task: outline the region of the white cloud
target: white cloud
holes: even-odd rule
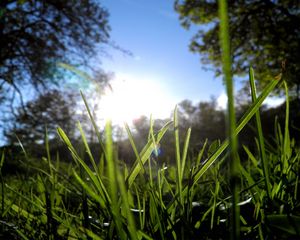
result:
[[[265,105],[267,105],[267,107],[276,107],[282,104],[285,100],[285,98],[281,97],[268,97],[264,102]]]
[[[217,99],[217,107],[220,109],[226,109],[227,107],[227,96],[225,92],[221,93],[219,97]]]

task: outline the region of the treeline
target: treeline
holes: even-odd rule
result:
[[[225,110],[218,108],[216,100],[212,98],[211,101],[201,102],[194,104],[189,100],[185,100],[178,104],[179,131],[182,136],[180,140],[184,141],[188,128],[191,127],[190,147],[189,154],[196,156],[206,142],[207,146],[214,144],[218,144],[226,139],[226,116]],[[275,141],[275,128],[281,127],[282,130],[285,124],[286,104],[284,103],[274,108],[262,107],[260,113],[261,114],[262,126],[268,149],[274,152],[276,148]],[[249,122],[239,135],[239,148],[242,157],[244,155],[243,144],[254,151],[257,149],[256,142],[257,131],[256,127],[255,118]],[[300,106],[300,101],[297,99],[289,101],[290,110],[289,127],[291,138],[295,139],[295,143],[299,143],[300,119],[300,114],[297,110]],[[150,122],[148,118],[142,117],[134,122],[135,136],[135,140],[141,148],[147,141]],[[160,147],[161,149],[159,158],[161,162],[175,162],[174,149],[175,145],[173,137],[167,137],[162,140]],[[129,146],[128,139],[119,142],[120,157],[124,160],[132,159],[134,156]],[[241,118],[250,105],[250,103],[244,103],[236,106],[237,110],[237,119]],[[157,131],[170,119],[160,120],[155,121],[154,127]],[[174,134],[171,131],[166,134]]]
[[[86,112],[82,110],[75,110],[70,102],[74,101],[73,97],[66,95],[61,95],[59,92],[55,91],[38,98],[35,102],[29,102],[27,108],[27,113],[20,108],[17,115],[15,116],[13,128],[5,133],[9,143],[0,150],[6,152],[6,161],[3,169],[3,173],[13,174],[24,171],[24,166],[20,162],[26,163],[25,156],[28,155],[32,162],[39,162],[42,158],[46,156],[46,150],[45,143],[48,142],[50,147],[50,153],[53,157],[53,159],[58,158],[64,162],[70,162],[72,157],[66,147],[62,143],[56,133],[56,128],[59,126],[65,130],[73,144],[74,144],[82,156],[88,160],[88,156],[84,150],[80,135],[75,122],[80,120],[91,149],[95,158],[99,160],[103,151],[97,140],[96,134]],[[189,126],[192,129],[189,146],[189,153],[191,158],[195,157],[204,144],[211,145],[217,145],[226,138],[226,121],[225,110],[219,108],[215,99],[213,98],[209,101],[194,104],[189,100],[184,100],[178,104],[178,109],[179,131],[183,142]],[[272,152],[276,150],[274,138],[275,136],[275,128],[279,126],[283,127],[285,123],[286,106],[284,102],[283,104],[275,108],[262,107],[261,112],[262,126],[268,149]],[[135,156],[125,130],[119,126],[114,126],[114,133],[116,150],[116,154],[120,160],[130,164],[135,160]],[[175,163],[174,149],[175,145],[174,141],[173,132],[170,130],[160,143],[158,156],[152,156],[158,164],[168,163]],[[149,138],[148,134],[150,126],[150,119],[145,116],[143,116],[138,119],[134,120],[131,128],[134,140],[139,151],[144,147]],[[242,145],[247,145],[247,147],[253,150],[257,149],[256,144],[255,136],[257,136],[255,122],[252,120],[242,131],[239,135],[239,146],[242,157],[244,153]],[[299,140],[300,122],[300,114],[297,110],[300,106],[300,101],[297,99],[290,101],[290,121],[289,125],[291,137],[295,139],[297,144]],[[237,112],[237,119],[241,118],[243,114],[249,106],[249,104],[244,103],[236,106]],[[156,119],[153,126],[154,131],[158,131],[170,118],[168,119]],[[209,151],[213,151],[213,146]],[[104,130],[100,128],[100,132]]]

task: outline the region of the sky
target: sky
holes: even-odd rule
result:
[[[124,122],[130,123],[142,115],[155,118],[168,118],[172,115],[175,105],[186,99],[190,100],[195,104],[201,101],[210,101],[211,97],[215,97],[219,108],[226,109],[227,99],[221,77],[215,78],[213,70],[207,71],[203,67],[214,69],[210,66],[203,66],[200,60],[200,55],[189,51],[189,43],[200,26],[194,26],[188,30],[183,28],[180,24],[179,16],[174,9],[174,0],[101,0],[102,5],[110,12],[109,23],[111,27],[110,38],[115,44],[123,49],[133,54],[129,55],[114,48],[105,49],[106,55],[98,54],[101,58],[103,70],[114,73],[114,79],[101,97],[99,108],[99,118],[105,121],[109,120],[118,125],[122,126]],[[267,98],[266,104],[273,107],[282,103],[284,99]],[[235,93],[243,85],[236,79],[235,84]]]
[[[109,21],[111,28],[111,40],[115,42],[120,47],[131,52],[132,56],[124,54],[123,52],[110,48],[106,50],[109,57],[102,57],[102,66],[104,70],[114,72],[115,79],[112,83],[113,92],[108,96],[104,96],[102,102],[105,106],[101,109],[106,109],[117,108],[118,102],[121,102],[121,107],[114,113],[109,114],[116,116],[120,111],[126,116],[126,104],[131,105],[131,113],[127,113],[127,121],[135,115],[143,114],[147,115],[151,113],[156,117],[168,117],[176,104],[185,99],[188,99],[196,103],[200,101],[210,100],[211,96],[219,97],[224,95],[225,90],[220,78],[216,79],[213,71],[207,71],[203,70],[200,60],[200,56],[189,51],[189,42],[196,31],[196,27],[189,31],[185,29],[180,25],[179,16],[173,9],[174,0],[101,0],[102,5],[107,8],[110,14]],[[122,92],[122,89],[126,89],[127,94]],[[110,106],[107,102],[114,102]]]

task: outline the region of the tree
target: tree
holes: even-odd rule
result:
[[[256,71],[256,75],[262,86],[266,83],[270,76],[274,77],[283,69],[287,73],[286,79],[291,87],[295,86],[298,93],[300,89],[300,59],[299,55],[300,49],[300,2],[296,0],[275,1],[269,0],[261,1],[257,0],[245,1],[229,0],[229,8],[230,34],[233,68],[235,74],[242,75],[248,72],[249,66],[253,66]],[[175,9],[180,15],[180,19],[183,26],[187,28],[194,24],[202,26],[201,28],[191,41],[190,50],[201,54],[201,59],[204,64],[210,63],[215,67],[217,76],[221,73],[221,54],[218,37],[219,26],[218,11],[218,1],[198,0],[175,0]]]
[[[93,0],[74,1],[54,0],[37,0],[33,1],[29,0],[0,0],[0,41],[1,45],[0,58],[0,88],[6,88],[7,92],[10,90],[17,91],[20,95],[24,86],[28,86],[33,87],[39,90],[44,87],[57,83],[61,76],[56,66],[57,62],[63,62],[78,66],[86,65],[88,59],[96,53],[96,45],[100,43],[108,43],[109,34],[108,15],[107,10],[100,5],[99,1]]]
[[[73,95],[65,92],[60,92],[57,90],[53,90],[39,96],[34,100],[27,102],[25,112],[23,107],[18,107],[16,115],[12,120],[13,126],[10,126],[5,132],[5,134],[11,144],[17,141],[15,135],[20,139],[23,144],[31,147],[37,144],[44,143],[46,128],[48,133],[49,140],[53,140],[56,135],[56,130],[58,126],[62,128],[67,133],[70,138],[74,137],[76,109],[75,99]]]
[[[187,128],[193,125],[195,112],[197,111],[197,107],[194,106],[192,102],[192,101],[185,99],[178,104],[178,115],[179,121],[178,121],[182,128]]]

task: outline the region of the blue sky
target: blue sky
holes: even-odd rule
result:
[[[112,57],[102,57],[102,66],[104,70],[114,72],[117,78],[122,78],[129,81],[130,77],[142,82],[146,79],[153,82],[160,87],[165,95],[165,99],[169,99],[174,105],[184,99],[189,99],[196,103],[205,100],[209,100],[212,95],[219,97],[224,91],[224,87],[220,78],[218,79],[214,78],[214,72],[210,71],[204,71],[202,68],[199,55],[191,53],[188,47],[190,40],[197,30],[195,28],[188,31],[181,26],[179,20],[178,15],[173,8],[174,1],[168,0],[103,0],[102,5],[106,7],[110,14],[109,23],[111,27],[111,40],[121,47],[132,52],[134,56],[129,56],[111,48],[107,49],[107,53]],[[155,89],[152,96],[156,96]]]

